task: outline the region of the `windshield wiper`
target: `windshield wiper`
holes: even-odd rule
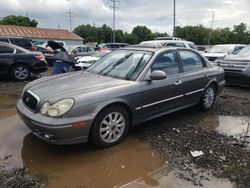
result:
[[[109,65],[99,72],[100,75],[106,75],[114,69],[114,68],[122,63],[132,55],[134,53],[131,53],[127,55],[121,59]],[[105,73],[102,73],[109,68],[110,67],[112,68]]]
[[[144,54],[140,59],[135,67],[136,68],[131,69],[127,74],[126,73],[125,80],[129,80],[132,74],[139,68],[142,61],[143,61],[144,57],[146,54]]]

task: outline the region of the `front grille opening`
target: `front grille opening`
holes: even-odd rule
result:
[[[37,98],[27,91],[25,91],[23,95],[23,98],[22,99],[25,105],[30,109],[34,111],[36,111],[37,106],[38,102]]]

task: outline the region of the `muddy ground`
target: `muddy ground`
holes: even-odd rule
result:
[[[180,170],[176,175],[180,178],[190,181],[197,186],[202,186],[202,180],[206,177],[206,173],[210,174],[218,178],[226,179],[233,183],[237,187],[250,188],[250,152],[249,145],[250,141],[249,126],[250,122],[249,118],[250,114],[250,89],[235,87],[226,87],[217,99],[215,104],[212,110],[206,112],[200,111],[199,107],[194,107],[180,111],[164,117],[146,123],[146,125],[135,130],[142,138],[147,140],[155,148],[159,151],[163,158],[165,158],[172,168]],[[232,117],[237,116],[245,116],[245,121],[241,123],[244,124],[249,128],[241,134],[232,136],[218,133],[219,132],[214,129],[219,126],[219,120],[220,116]],[[201,151],[205,154],[197,158],[192,157],[190,151]],[[231,126],[235,126],[233,123]]]
[[[209,181],[209,177],[214,177],[227,180],[231,182],[234,187],[250,188],[250,162],[249,129],[245,130],[239,134],[227,134],[227,131],[223,132],[219,131],[220,125],[223,120],[225,125],[235,126],[233,118],[231,122],[230,117],[243,117],[244,121],[240,119],[241,124],[247,127],[249,123],[250,103],[250,89],[238,87],[229,87],[227,86],[217,99],[213,109],[207,112],[202,111],[197,107],[193,107],[159,118],[145,123],[138,126],[129,133],[143,142],[149,143],[152,150],[156,150],[160,154],[161,158],[168,166],[168,168],[174,170],[177,177],[191,183],[194,186],[203,187],[203,180]],[[29,169],[24,166],[23,168],[15,168],[11,170],[6,170],[6,165],[4,161],[13,156],[6,155],[6,158],[0,159],[0,183],[1,187],[43,187],[47,185],[48,181],[46,174],[36,175],[30,175]],[[22,89],[25,83],[15,83],[6,81],[1,83],[0,94],[4,95],[15,96],[20,95]],[[28,146],[32,142],[36,146],[30,146],[30,148],[40,148],[45,147],[39,143],[36,139],[29,135],[24,138],[24,141],[29,140]],[[203,155],[198,157],[192,157],[190,151],[203,151]],[[1,104],[1,108],[12,108],[7,104]],[[129,148],[136,144],[127,145],[125,140],[125,147]],[[45,154],[38,154],[33,158],[38,158]],[[148,161],[144,162],[138,169],[146,165]],[[44,150],[53,151],[50,149],[46,149],[47,145]],[[131,153],[125,155],[130,157]],[[125,167],[127,165],[122,165],[121,168]],[[124,144],[122,142],[118,148]],[[120,152],[125,149],[119,149]],[[134,157],[131,161],[135,161]],[[49,166],[53,166],[52,162]]]

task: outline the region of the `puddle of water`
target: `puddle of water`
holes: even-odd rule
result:
[[[201,185],[196,186],[192,183],[191,182],[184,179],[181,179],[176,176],[176,171],[172,171],[168,174],[164,174],[167,170],[163,168],[161,168],[149,174],[147,179],[144,178],[140,178],[136,180],[125,185],[121,186],[121,188],[149,188],[153,186],[153,187],[158,188],[193,188],[198,187],[209,188],[213,187],[214,188],[233,188],[234,186],[230,181],[218,179],[207,175],[206,178],[208,178],[208,180],[204,180],[200,181]],[[154,182],[154,185],[151,184],[151,182]]]
[[[3,163],[6,169],[10,169],[14,167],[22,167],[23,162],[22,164],[21,153],[22,143],[24,136],[30,132],[24,125],[16,114],[15,106],[18,96],[16,95],[7,95],[3,96],[0,96],[0,144],[1,142],[0,151],[0,165]],[[2,160],[6,158],[8,158],[8,160]]]
[[[0,96],[0,109],[6,109],[15,108],[16,102],[18,98],[18,95],[3,95],[5,96]]]
[[[87,144],[73,146],[59,147],[52,146],[41,142],[39,140],[35,139],[33,135],[29,134],[24,138],[22,152],[23,165],[29,168],[32,174],[47,174],[49,177],[49,183],[48,187],[77,187],[81,186],[90,187],[112,187],[124,184],[145,175],[151,171],[161,166],[162,162],[158,154],[149,149],[149,145],[138,140],[132,137],[130,137],[120,144],[110,148],[99,150],[101,149],[95,149]]]
[[[48,187],[78,187],[99,188],[112,187],[122,185],[132,181],[140,177],[145,176],[151,171],[160,167],[162,162],[157,152],[153,151],[148,144],[136,139],[131,135],[122,143],[113,147],[105,149],[96,149],[87,144],[68,146],[56,146],[44,143],[31,134],[29,130],[20,119],[16,113],[16,110],[11,107],[16,103],[16,98],[12,97],[0,97],[0,104],[5,106],[5,108],[0,108],[0,165],[4,165],[6,170],[16,167],[27,167],[30,171],[31,175],[40,174],[48,175],[49,179],[49,183]],[[2,160],[7,156],[8,159]]]
[[[244,116],[234,117],[236,116],[226,116],[210,115],[210,116],[203,117],[205,118],[199,123],[203,126],[209,129],[213,129],[215,130],[221,134],[228,136],[232,136],[238,139],[246,141],[250,141],[250,117]]]

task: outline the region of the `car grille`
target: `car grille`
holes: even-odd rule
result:
[[[223,62],[217,63],[226,71],[231,71],[238,72],[242,72],[248,68],[249,66],[250,65],[246,63],[242,63],[226,62],[225,61]]]
[[[33,95],[33,93],[29,91],[25,91],[23,95],[23,98],[22,99],[25,105],[30,109],[34,111],[36,111],[37,105],[39,101],[39,99],[37,95],[36,97],[34,93]]]
[[[216,57],[208,57],[206,58],[210,61],[214,61],[218,58]]]

